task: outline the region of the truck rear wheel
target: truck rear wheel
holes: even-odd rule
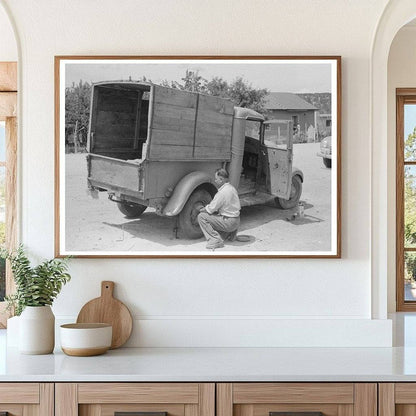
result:
[[[290,198],[286,200],[282,198],[275,198],[275,203],[278,208],[285,209],[289,209],[293,208],[298,205],[302,191],[302,183],[301,178],[297,175],[296,175],[292,177],[292,184]]]
[[[118,209],[119,209],[121,213],[125,215],[128,218],[136,218],[138,217],[146,210],[147,206],[130,202],[117,202]]]
[[[198,222],[197,218],[201,208],[205,206],[211,202],[212,198],[209,192],[203,189],[200,189],[193,192],[186,203],[184,207],[179,215],[178,222],[180,232],[186,237],[190,239],[196,239],[204,236]]]

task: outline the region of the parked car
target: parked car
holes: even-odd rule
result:
[[[88,142],[87,146],[88,184],[91,195],[96,197],[99,191],[108,191],[109,198],[117,204],[120,211],[128,218],[137,218],[149,207],[153,207],[157,214],[177,218],[177,228],[184,237],[199,238],[202,234],[197,219],[199,209],[209,203],[217,191],[213,176],[218,168],[225,167],[229,171],[231,184],[238,190],[242,206],[266,203],[274,199],[277,206],[286,210],[297,206],[302,192],[303,172],[292,166],[293,154],[293,126],[291,121],[266,121],[263,115],[250,109],[235,107],[229,99],[169,88],[145,82],[103,82],[93,85]]]
[[[320,152],[316,155],[323,158],[323,163],[325,167],[330,168],[332,167],[332,138],[331,136],[327,136],[321,141],[320,146]]]

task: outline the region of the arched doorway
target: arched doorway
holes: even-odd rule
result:
[[[371,191],[371,227],[372,231],[371,242],[372,274],[372,319],[387,319],[387,308],[389,273],[389,266],[395,257],[395,252],[391,250],[389,242],[389,225],[396,212],[390,208],[388,202],[391,197],[389,189],[389,173],[387,168],[389,159],[388,148],[388,140],[393,139],[388,134],[388,58],[391,44],[396,34],[400,28],[416,17],[416,3],[412,0],[392,0],[387,5],[380,19],[374,39],[371,55],[371,139],[372,148],[371,169],[372,182]]]

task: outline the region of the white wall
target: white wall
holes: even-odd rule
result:
[[[18,54],[15,35],[14,35],[10,20],[4,8],[0,6],[0,61],[18,61]]]
[[[370,245],[370,183],[370,57],[373,34],[387,1],[279,0],[258,1],[242,0],[200,2],[183,0],[152,2],[137,0],[92,0],[88,1],[44,0],[29,2],[22,0],[0,0],[0,4],[8,4],[21,40],[22,59],[21,86],[21,176],[22,240],[37,257],[52,257],[54,244],[54,86],[53,55],[129,55],[176,54],[341,55],[343,59],[342,180],[342,259],[197,260],[73,259],[71,270],[73,279],[55,303],[54,311],[59,318],[72,320],[86,301],[98,295],[100,280],[114,280],[118,285],[116,295],[126,303],[137,320],[135,336],[130,345],[386,345],[391,342],[391,328],[388,321],[371,320],[371,295],[372,291]]]
[[[388,232],[388,250],[389,254],[388,259],[388,304],[389,312],[394,312],[396,307],[395,303],[396,283],[395,243],[396,223],[395,196],[396,188],[395,184],[396,168],[396,88],[416,88],[416,25],[411,26],[404,26],[396,35],[391,45],[388,63],[388,153],[387,163],[388,175],[388,203],[389,223]]]

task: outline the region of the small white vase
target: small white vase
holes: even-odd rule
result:
[[[19,322],[20,318],[19,316],[15,316],[7,319],[7,346],[10,347],[18,347],[19,343]]]
[[[50,306],[28,306],[27,305],[20,316],[19,323],[19,352],[23,354],[48,354],[53,352],[55,339],[54,328],[55,330],[55,318]]]

